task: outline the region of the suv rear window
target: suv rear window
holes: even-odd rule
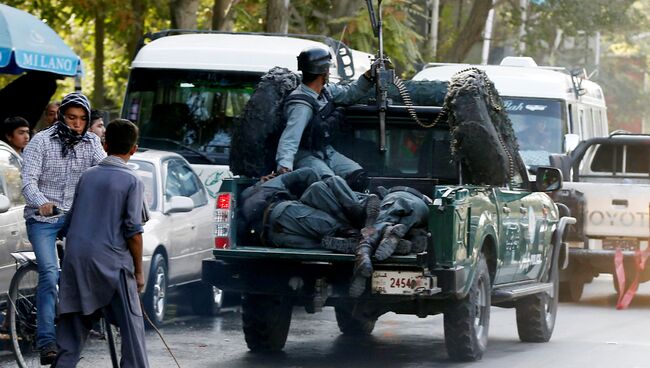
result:
[[[596,172],[624,174],[650,174],[650,146],[642,144],[628,144],[626,145],[602,144],[597,147],[597,149],[591,164],[591,171]]]

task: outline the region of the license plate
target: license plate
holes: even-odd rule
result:
[[[378,294],[386,294],[409,295],[417,293],[422,291],[431,289],[431,278],[429,277],[423,276],[421,272],[403,271],[385,271],[379,270],[373,272],[372,281],[372,292]]]
[[[605,250],[614,250],[620,248],[624,251],[633,251],[639,249],[639,240],[631,238],[607,238],[602,240],[602,248]]]

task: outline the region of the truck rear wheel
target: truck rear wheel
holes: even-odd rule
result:
[[[569,280],[559,283],[559,292],[560,300],[564,302],[577,302],[580,300],[583,293],[585,283],[583,281],[582,275],[578,274],[573,274]]]
[[[545,292],[527,296],[516,303],[516,313],[517,327],[520,340],[524,342],[548,342],[552,335],[555,323],[558,305],[559,284],[557,275],[559,274],[551,269],[550,274],[555,276],[551,282],[553,286],[550,294]],[[556,263],[551,266],[557,269]]]
[[[481,359],[487,346],[490,314],[491,298],[490,276],[485,258],[481,255],[478,261],[476,273],[469,292],[465,298],[457,302],[444,313],[445,344],[448,354],[453,360],[464,361],[475,361]]]
[[[250,350],[254,352],[270,352],[282,350],[286,342],[291,320],[293,306],[291,300],[285,297],[267,295],[245,294],[242,299],[242,315],[243,329],[247,345]]]
[[[366,336],[371,334],[374,329],[377,318],[369,318],[369,317],[353,315],[349,310],[343,307],[335,307],[336,320],[340,330],[344,335],[357,336]]]
[[[224,295],[223,291],[209,284],[202,282],[198,282],[188,288],[188,296],[194,313],[201,316],[215,316],[220,312],[223,302]]]

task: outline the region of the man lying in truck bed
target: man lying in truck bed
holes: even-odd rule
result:
[[[320,248],[323,238],[333,238],[340,235],[342,240],[354,239],[358,240],[359,229],[374,223],[379,211],[379,198],[373,194],[354,193],[342,178],[334,176],[321,180],[315,170],[305,167],[270,178],[266,178],[242,192],[238,214],[239,238],[247,240],[249,244],[256,244],[270,246],[309,249]]]
[[[317,173],[311,168],[301,168],[291,172],[265,178],[242,192],[238,214],[240,239],[248,239],[251,244],[269,245],[281,247],[312,249],[321,247],[343,253],[356,254],[356,262],[350,289],[350,296],[359,297],[365,289],[367,280],[372,274],[372,256],[381,261],[390,257],[393,253],[402,254],[424,251],[427,236],[425,231],[428,212],[427,204],[431,204],[431,199],[412,188],[399,186],[387,190],[382,187],[378,188],[383,198],[380,211],[379,198],[374,194],[355,193],[341,177],[333,176],[320,180]]]

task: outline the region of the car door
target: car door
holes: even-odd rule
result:
[[[494,190],[498,208],[500,229],[500,243],[498,251],[499,259],[503,262],[497,277],[499,283],[504,283],[513,282],[518,263],[516,258],[518,246],[522,240],[521,221],[521,213],[520,213],[522,193],[517,190],[513,190],[509,188],[495,188]]]
[[[546,236],[550,225],[548,219],[550,214],[552,203],[546,194],[542,193],[529,193],[522,198],[522,241],[515,257],[519,263],[518,270],[515,274],[514,281],[520,281],[537,280],[542,270],[542,260],[547,259],[546,252],[550,251],[550,237]]]
[[[521,257],[519,250],[521,246],[526,240],[527,223],[524,221],[527,211],[524,205],[523,199],[529,192],[524,189],[524,182],[521,174],[517,174],[507,186],[494,188],[494,190],[500,222],[499,236],[499,248],[498,250],[499,260],[503,263],[496,278],[499,283],[506,283],[514,281],[516,273],[519,271],[519,265]]]
[[[20,174],[21,160],[14,151],[4,147],[0,147],[0,194],[5,195],[9,199],[11,204],[8,211],[0,214],[0,293],[5,293],[8,289],[10,281],[16,269],[14,261],[10,254],[12,252],[29,249],[30,245],[27,239],[25,225],[23,217],[24,201],[21,190],[22,189]]]
[[[210,225],[212,221],[212,217],[208,202],[207,194],[198,177],[187,163],[182,158],[166,160],[163,166],[165,171],[164,191],[166,203],[174,196],[181,196],[191,198],[195,206],[191,211],[187,212],[166,214],[171,217],[169,238],[170,258],[170,278],[175,279],[170,283],[182,283],[201,279],[201,261],[205,253],[205,249],[213,244],[208,237],[211,233]]]

